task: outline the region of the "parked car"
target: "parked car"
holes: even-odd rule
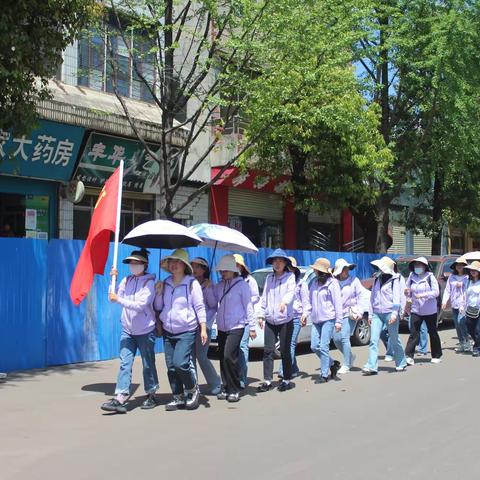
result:
[[[441,310],[442,299],[448,277],[452,274],[451,266],[459,256],[457,255],[448,255],[444,256],[426,256],[431,270],[435,276],[439,284],[440,290],[440,294],[438,298],[438,323],[448,322],[452,322],[453,320],[451,308],[449,307],[444,311]],[[409,266],[411,261],[418,257],[418,255],[405,255],[397,258],[396,260],[399,272],[407,279],[410,273]],[[373,277],[361,283],[370,290],[371,290],[373,283]],[[401,321],[404,324],[408,323],[408,318]]]
[[[352,345],[361,346],[369,344],[370,338],[370,326],[368,323],[368,313],[369,293],[366,289],[365,294],[362,300],[362,307],[364,312],[364,317],[357,322],[355,330],[351,337]],[[258,284],[260,295],[262,295],[267,276],[273,270],[270,268],[264,268],[253,271],[252,274]],[[310,343],[311,331],[311,322],[309,318],[306,325],[301,330],[297,342],[299,344],[306,343]],[[256,326],[257,336],[255,340],[250,340],[249,344],[250,348],[262,349],[264,346],[264,330]],[[314,271],[309,267],[299,266],[303,280],[307,282],[308,287],[315,277]],[[217,334],[215,323],[212,329],[212,343],[215,343]],[[255,306],[258,313],[259,303]]]

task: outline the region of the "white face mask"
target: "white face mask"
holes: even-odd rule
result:
[[[135,275],[139,275],[143,273],[145,269],[145,265],[141,264],[130,264],[129,267],[131,274]]]
[[[418,275],[422,275],[425,271],[426,270],[422,267],[415,267],[414,269],[414,273]]]

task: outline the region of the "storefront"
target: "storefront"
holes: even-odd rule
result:
[[[73,206],[73,239],[85,239],[88,233],[91,215],[100,190],[108,178],[119,165],[121,160],[125,160],[120,231],[121,238],[129,231],[136,226],[155,217],[155,196],[160,190],[159,164],[148,155],[140,142],[132,139],[92,132],[87,140],[75,174],[75,179],[83,182],[86,187],[85,195],[81,202]],[[148,143],[153,152],[159,150],[159,145]]]
[[[296,238],[296,217],[294,208],[292,203],[284,198],[282,194],[289,180],[285,177],[272,181],[253,172],[242,174],[235,168],[228,168],[211,188],[210,205],[210,220],[214,223],[228,225],[241,231],[249,237],[257,246],[271,248],[282,247],[290,249],[297,249]],[[315,235],[315,247],[321,249],[337,249],[342,235],[341,213],[337,211],[322,215],[314,213],[310,213],[309,222]],[[212,179],[218,174],[220,168],[212,168]]]
[[[0,131],[0,235],[19,237],[49,239],[57,236],[58,222],[58,200],[59,188],[62,183],[70,181],[83,139],[84,132],[83,128],[45,120],[40,120],[38,126],[30,135],[16,137],[9,132]]]

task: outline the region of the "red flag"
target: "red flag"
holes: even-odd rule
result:
[[[103,274],[108,255],[111,232],[115,232],[118,196],[121,178],[120,177],[120,168],[117,168],[105,184],[99,196],[95,206],[87,239],[84,247],[76,267],[70,286],[70,297],[75,305],[79,305],[88,293],[93,282],[94,274]]]

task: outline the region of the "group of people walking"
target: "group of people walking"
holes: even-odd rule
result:
[[[404,371],[408,365],[413,365],[422,327],[426,325],[430,339],[433,363],[441,363],[442,349],[437,329],[437,301],[439,286],[424,256],[410,262],[410,275],[406,281],[398,271],[395,262],[387,256],[372,262],[374,279],[371,295],[351,273],[355,266],[343,259],[338,259],[332,270],[328,258],[319,258],[311,265],[316,277],[308,284],[303,279],[295,259],[278,248],[265,261],[273,269],[266,279],[262,296],[241,255],[224,255],[215,267],[222,279],[216,284],[211,283],[209,262],[199,257],[190,260],[186,251],[180,248],[161,260],[161,268],[170,275],[163,281],[155,282],[155,276],[148,272],[148,250],[133,251],[123,262],[129,264],[131,274],[122,280],[116,292],[109,293],[109,298],[123,307],[121,316],[120,367],[114,398],[100,407],[105,411],[126,413],[129,399],[134,356],[139,349],[143,364],[144,385],[147,396],[141,407],[149,410],[157,405],[156,392],[159,388],[154,349],[155,338],[163,335],[166,367],[173,398],[165,407],[167,411],[197,409],[200,399],[197,366],[201,369],[208,385],[209,393],[229,402],[239,402],[241,390],[247,386],[248,360],[248,342],[257,336],[257,325],[264,330],[263,381],[257,388],[257,392],[266,392],[274,388],[274,363],[276,344],[280,344],[281,360],[276,387],[281,393],[294,388],[293,378],[300,373],[294,351],[301,328],[311,319],[311,349],[320,358],[320,374],[315,383],[324,383],[350,371],[355,361],[349,339],[356,327],[356,322],[363,318],[362,297],[369,294],[368,320],[372,328],[368,360],[362,370],[364,376],[378,374],[378,345],[381,338],[387,350],[385,359],[394,361],[396,370]],[[472,356],[480,355],[480,262],[468,263],[460,257],[452,266],[453,274],[449,277],[442,300],[442,309],[451,304],[460,345],[457,352],[471,351],[470,335],[474,342]],[[220,376],[207,356],[214,320],[217,326],[220,363]],[[410,335],[404,350],[399,337],[399,321],[405,315],[410,315]],[[332,339],[343,356],[343,365],[330,357],[330,344]]]

